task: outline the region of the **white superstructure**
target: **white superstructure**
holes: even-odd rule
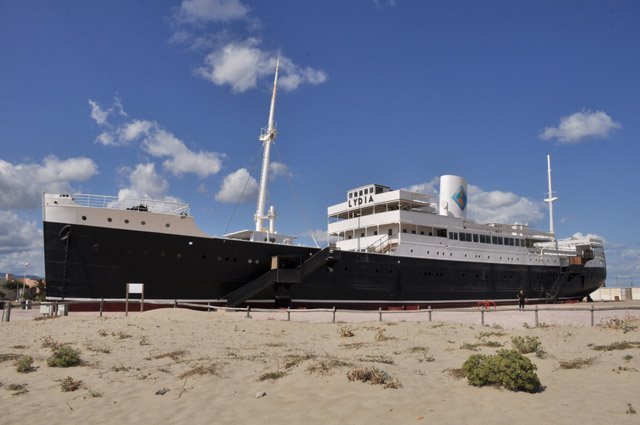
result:
[[[444,260],[504,264],[537,265],[567,265],[572,261],[571,257],[583,256],[586,251],[593,251],[599,266],[604,264],[603,242],[593,237],[587,240],[569,239],[554,242],[554,235],[549,232],[536,231],[523,224],[482,223],[465,218],[466,202],[466,182],[459,176],[444,176],[445,186],[445,202],[449,203],[449,208],[439,208],[428,195],[402,190],[392,190],[388,187],[376,184],[372,184],[349,190],[345,201],[328,208],[328,233],[335,241],[338,249],[379,254]],[[460,191],[464,191],[464,204],[451,200],[462,197]],[[452,212],[451,203],[457,206]]]

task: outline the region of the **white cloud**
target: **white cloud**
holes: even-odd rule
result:
[[[468,213],[469,217],[481,222],[510,223],[518,222],[523,224],[537,221],[544,217],[544,203],[533,201],[525,197],[522,197],[511,192],[505,192],[496,190],[487,192],[475,185],[468,185],[468,194],[469,198],[468,207]]]
[[[615,122],[603,111],[595,111],[588,110],[583,112],[578,112],[568,116],[562,117],[557,127],[546,127],[540,135],[540,139],[547,140],[555,138],[560,142],[568,144],[577,143],[588,137],[597,137],[606,138],[614,129],[621,128],[621,124]]]
[[[430,181],[414,185],[404,189],[411,192],[416,192],[425,194],[429,195],[433,195],[437,196],[438,192],[437,187],[439,184],[439,178],[434,176]]]
[[[43,258],[43,233],[36,222],[21,219],[18,215],[13,212],[7,211],[0,211],[0,271],[9,272],[20,275],[24,272],[24,263],[29,262],[28,274],[44,275]]]
[[[244,168],[241,168],[236,171],[226,176],[223,181],[219,192],[215,195],[215,199],[224,203],[234,203],[240,201],[247,202],[257,199],[258,189],[258,182],[251,176],[249,174],[248,170]]]
[[[121,169],[120,172],[123,173],[130,172],[129,177],[129,187],[121,189],[118,194],[118,199],[161,199],[165,198],[165,194],[169,186],[167,181],[157,174],[154,163],[149,163],[145,164],[137,164],[134,170],[126,169]]]
[[[256,87],[259,80],[273,75],[276,59],[279,53],[266,51],[259,47],[260,41],[254,38],[250,38],[240,42],[230,42],[205,57],[205,66],[198,69],[199,75],[217,85],[229,85],[234,92],[243,92]],[[319,84],[327,80],[326,72],[308,67],[302,68],[295,64],[288,57],[280,56],[281,74],[279,81],[279,85],[286,90],[294,90],[302,83]]]
[[[182,16],[186,19],[192,21],[228,21],[245,17],[249,10],[247,6],[243,4],[240,0],[184,0],[181,5]]]
[[[291,171],[290,170],[286,164],[279,162],[271,162],[270,165],[270,174],[271,179],[275,179],[277,177],[283,176],[287,176],[291,177],[292,175]]]
[[[0,210],[0,254],[4,255],[13,252],[23,252],[42,247],[43,243],[43,236],[42,231],[34,221],[26,221],[19,218],[17,214],[13,212]]]
[[[91,107],[91,117],[97,124],[102,125],[106,124],[107,120],[108,112],[101,109],[101,108],[95,101],[89,100],[89,103]]]
[[[83,157],[72,158],[60,160],[54,156],[47,156],[42,163],[12,164],[0,159],[0,204],[3,209],[22,208],[31,208],[40,205],[42,192],[68,193],[72,190],[71,183],[85,181],[97,174],[97,166],[93,160]]]
[[[118,131],[119,135],[119,139],[126,143],[136,140],[140,137],[146,135],[154,127],[154,123],[148,121],[134,120],[122,126]]]
[[[187,173],[193,173],[203,178],[219,172],[221,168],[221,159],[222,155],[212,152],[204,151],[195,152],[188,149],[183,142],[167,131],[159,129],[155,129],[142,143],[143,149],[148,153],[156,157],[170,157],[163,162],[163,166],[172,173],[177,176]]]
[[[153,121],[133,119],[115,126],[105,121],[102,126],[107,130],[99,135],[96,140],[104,145],[111,146],[122,146],[141,140],[141,147],[147,153],[155,157],[164,158],[163,167],[178,177],[188,172],[195,174],[202,178],[220,172],[223,155],[214,152],[202,151],[195,152],[190,150],[181,140],[171,133],[161,128],[159,124]],[[111,110],[122,109],[121,101],[117,98],[117,106],[112,106]],[[92,106],[96,103],[90,100]]]

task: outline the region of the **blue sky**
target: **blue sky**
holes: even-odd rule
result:
[[[437,190],[434,178],[442,174],[459,174],[469,180],[469,214],[482,221],[521,221],[546,230],[546,155],[551,153],[554,188],[560,200],[554,205],[557,235],[594,234],[605,239],[609,265],[608,285],[640,281],[640,242],[636,216],[640,202],[631,194],[640,180],[637,175],[640,92],[640,4],[633,1],[412,1],[404,0],[294,1],[207,0],[161,1],[0,1],[0,270],[21,272],[26,260],[34,273],[43,273],[39,192],[52,191],[177,198],[191,204],[197,223],[211,235],[252,227],[260,144],[256,136],[266,124],[275,57],[281,56],[282,76],[276,113],[278,136],[268,202],[278,208],[277,228],[282,232],[303,235],[326,229],[326,206],[342,201],[348,189],[372,182],[426,191]],[[248,178],[246,195],[233,215],[236,199]]]

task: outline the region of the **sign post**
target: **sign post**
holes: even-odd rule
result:
[[[125,311],[125,315],[128,316],[129,294],[141,294],[140,303],[140,312],[144,311],[143,310],[144,302],[144,283],[126,283],[126,296]]]

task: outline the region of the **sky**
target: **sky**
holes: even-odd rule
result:
[[[175,199],[189,203],[198,226],[213,236],[253,227],[261,156],[260,129],[266,126],[276,57],[280,57],[281,70],[276,110],[277,132],[267,204],[277,206],[276,230],[298,236],[303,244],[326,232],[326,206],[344,201],[348,189],[372,183],[436,193],[438,175],[457,174],[469,181],[469,216],[483,222],[518,222],[548,230],[546,156],[551,154],[556,235],[597,235],[605,240],[609,286],[640,284],[640,235],[636,217],[640,202],[632,193],[638,184],[640,85],[640,3],[633,1],[430,1],[392,0],[258,1],[254,0],[24,1],[0,0],[0,270],[22,274],[27,261],[30,273],[43,275],[41,192],[88,193],[124,197]]]

